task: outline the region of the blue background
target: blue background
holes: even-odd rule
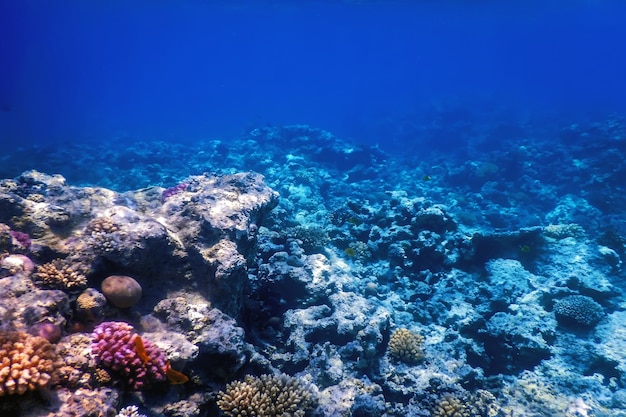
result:
[[[13,143],[104,140],[109,138],[189,140],[231,136],[258,126],[304,123],[333,131],[337,135],[368,143],[386,142],[394,133],[383,128],[439,102],[459,99],[469,107],[479,104],[487,109],[510,108],[517,112],[585,114],[621,111],[626,107],[626,24],[626,3],[617,1],[517,2],[468,1],[382,2],[315,2],[85,1],[5,1],[1,3],[0,135],[3,141]]]

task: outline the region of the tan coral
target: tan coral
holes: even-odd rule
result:
[[[52,261],[37,267],[37,270],[33,277],[34,281],[46,288],[58,289],[70,291],[80,290],[87,286],[87,279],[81,271],[79,267],[74,266],[61,259],[56,259]]]
[[[424,353],[422,347],[424,338],[422,336],[405,328],[401,328],[394,331],[391,336],[388,347],[388,354],[394,359],[409,364],[415,364],[421,362],[424,358]]]
[[[109,217],[99,217],[94,219],[88,223],[85,229],[86,233],[92,236],[100,234],[110,234],[119,231],[119,226],[114,223]]]
[[[47,386],[53,378],[62,363],[52,344],[43,338],[16,331],[5,331],[0,333],[0,396],[17,394],[21,395],[28,391],[33,391]]]
[[[580,225],[573,223],[568,224],[551,224],[545,227],[544,227],[543,231],[545,235],[551,238],[559,240],[570,237],[579,238],[577,237],[582,237],[585,235],[585,231]]]
[[[118,240],[120,236],[124,235],[118,224],[114,223],[110,217],[106,217],[102,216],[94,219],[88,223],[85,229],[86,243],[98,252],[103,253],[109,253],[115,250],[118,244]]]
[[[307,411],[314,406],[314,397],[310,388],[305,386],[296,378],[286,375],[263,375],[259,377],[247,375],[243,381],[236,381],[228,384],[225,391],[218,394],[218,405],[227,417],[242,417],[246,416],[269,417],[304,417]]]
[[[461,399],[454,396],[450,394],[446,394],[441,397],[437,403],[431,410],[431,417],[470,417],[471,414],[468,406]]]

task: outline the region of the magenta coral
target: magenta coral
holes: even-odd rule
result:
[[[97,363],[103,367],[117,372],[134,391],[149,387],[152,383],[166,380],[167,359],[162,351],[148,340],[143,340],[134,330],[132,326],[124,322],[103,322],[94,329],[93,338],[91,348]]]

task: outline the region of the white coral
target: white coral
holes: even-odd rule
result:
[[[117,417],[147,417],[146,415],[142,414],[140,414],[137,406],[133,405],[122,408],[120,411],[116,416]]]

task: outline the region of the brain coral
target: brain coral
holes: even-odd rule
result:
[[[591,327],[598,323],[604,316],[604,311],[602,306],[589,297],[581,295],[571,295],[563,298],[555,303],[554,310],[556,318],[561,324],[570,325],[577,325],[580,327]]]
[[[415,364],[421,362],[424,358],[424,354],[422,348],[423,340],[422,336],[405,328],[401,328],[394,331],[391,335],[388,348],[388,352],[391,357],[399,361],[409,364]]]
[[[103,322],[94,329],[93,338],[91,348],[98,364],[117,373],[131,389],[138,390],[149,387],[153,383],[166,380],[166,372],[167,360],[163,352],[148,340],[143,340],[134,331],[132,326],[124,322]],[[143,341],[143,349],[138,346],[137,338]]]
[[[42,337],[33,336],[23,332],[9,331],[0,332],[0,396],[15,394],[23,394],[28,391],[33,391],[47,386],[57,370],[62,364],[54,346]]]
[[[263,375],[258,377],[247,375],[243,381],[236,381],[228,384],[225,391],[218,394],[218,405],[227,417],[242,417],[246,416],[269,417],[304,417],[307,411],[313,407],[315,401],[312,391],[307,387],[303,386],[297,379],[286,375]]]

